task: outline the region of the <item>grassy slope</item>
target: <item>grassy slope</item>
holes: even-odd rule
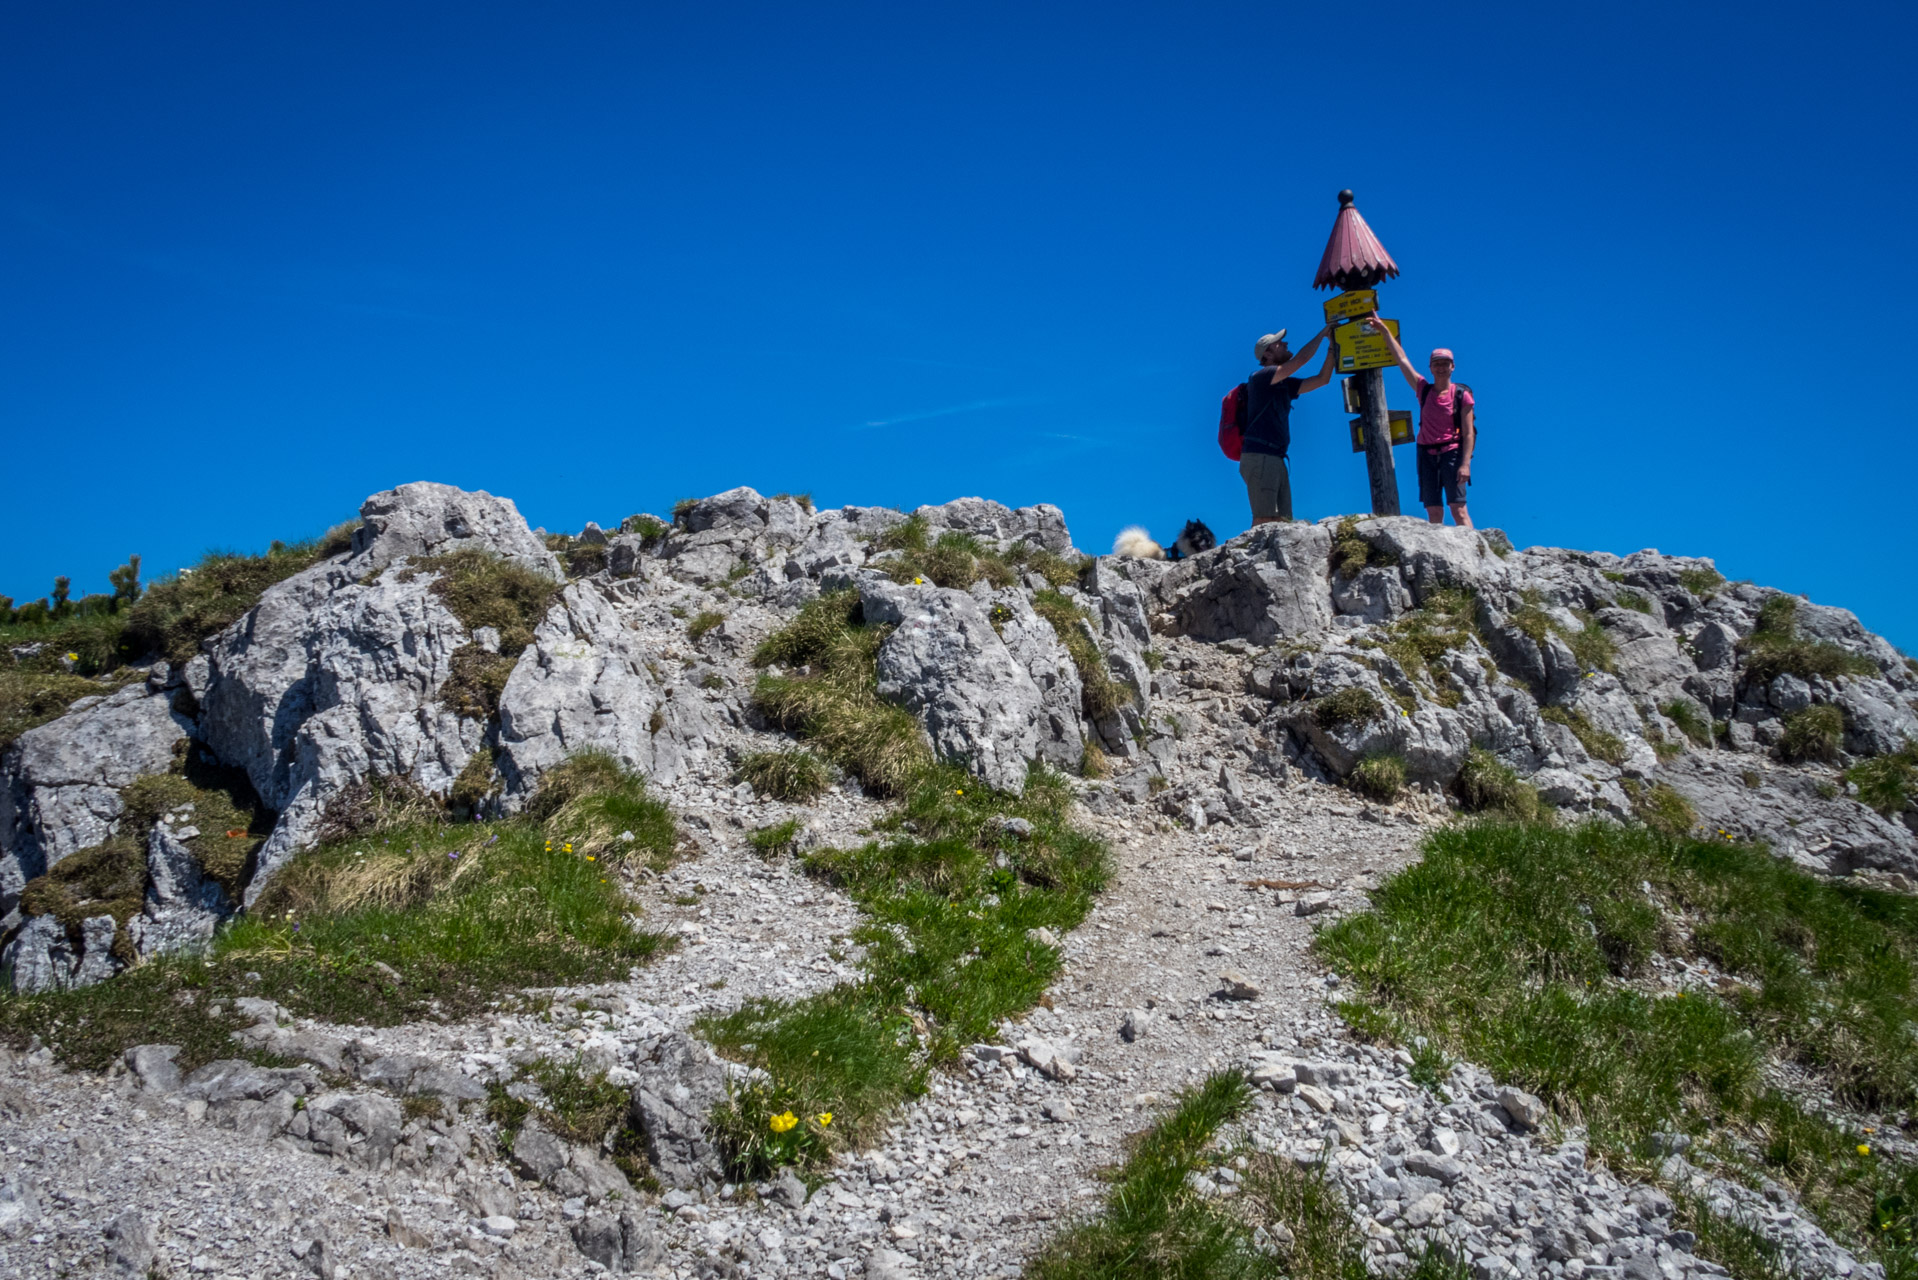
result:
[[[1349,1010],[1358,1022],[1416,1033],[1546,1098],[1565,1118],[1588,1125],[1593,1142],[1625,1168],[1649,1169],[1652,1133],[1690,1132],[1704,1155],[1789,1184],[1836,1236],[1868,1248],[1882,1246],[1895,1275],[1913,1261],[1894,1241],[1908,1237],[1918,1175],[1869,1151],[1870,1138],[1816,1114],[1766,1083],[1767,1054],[1793,1060],[1850,1106],[1886,1111],[1908,1108],[1918,1085],[1913,964],[1918,955],[1918,904],[1911,899],[1808,876],[1756,849],[1598,822],[1571,828],[1486,823],[1448,829],[1427,839],[1424,860],[1381,886],[1371,911],[1341,921],[1321,933],[1319,947],[1329,962],[1351,977],[1368,1006]],[[1666,991],[1653,981],[1657,953],[1709,961],[1728,977],[1717,990]]]
[[[239,995],[268,996],[300,1014],[341,1022],[390,1025],[432,1014],[460,1017],[515,989],[615,980],[656,951],[663,940],[636,927],[621,882],[637,860],[670,858],[675,837],[670,815],[637,778],[604,757],[587,756],[549,773],[529,810],[504,822],[457,824],[424,820],[409,811],[346,834],[291,863],[252,912],[221,931],[208,957],[155,959],[94,988],[30,997],[0,995],[0,1036],[17,1045],[37,1034],[76,1067],[102,1069],[128,1045],[159,1041],[182,1044],[183,1067],[234,1053],[230,1020],[207,1016],[207,1005]]]

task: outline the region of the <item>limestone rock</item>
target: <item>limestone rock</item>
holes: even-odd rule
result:
[[[663,1183],[685,1189],[721,1175],[720,1157],[705,1132],[706,1116],[726,1092],[726,1072],[705,1046],[682,1032],[665,1036],[633,1069],[641,1077],[633,1089],[632,1115],[644,1139],[649,1160]]]
[[[99,701],[23,733],[0,761],[0,916],[15,908],[23,885],[74,852],[100,844],[116,831],[123,808],[119,791],[141,775],[167,772],[174,762],[174,746],[190,733],[193,721],[174,710],[171,692],[154,692],[142,683],[132,684]]]
[[[1028,763],[1039,755],[1043,695],[994,630],[976,601],[965,592],[928,585],[898,585],[874,571],[860,575],[859,587],[866,620],[896,627],[878,651],[878,689],[880,696],[907,708],[920,719],[936,754],[961,764],[993,788],[1017,794],[1023,790]]]
[[[143,957],[202,949],[210,940],[216,926],[233,912],[233,906],[222,887],[209,877],[204,876],[195,855],[180,838],[164,826],[154,826],[148,837],[148,885],[142,913],[128,921],[129,935],[137,953]]]

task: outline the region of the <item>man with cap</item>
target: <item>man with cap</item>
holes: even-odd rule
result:
[[[1396,337],[1375,315],[1366,322],[1369,329],[1385,336],[1400,368],[1420,403],[1420,424],[1416,445],[1420,501],[1431,523],[1444,523],[1443,504],[1449,504],[1457,526],[1472,527],[1466,501],[1475,441],[1475,407],[1470,388],[1452,381],[1456,361],[1450,348],[1435,348],[1430,357],[1431,378],[1422,377],[1414,368]]]
[[[1255,526],[1293,519],[1291,490],[1286,460],[1290,441],[1289,418],[1293,401],[1300,395],[1326,386],[1332,379],[1337,347],[1328,345],[1325,363],[1317,374],[1303,380],[1293,376],[1308,360],[1332,327],[1328,324],[1295,356],[1287,345],[1285,329],[1263,336],[1255,344],[1255,355],[1261,368],[1246,381],[1246,421],[1242,437],[1240,470],[1247,487]]]

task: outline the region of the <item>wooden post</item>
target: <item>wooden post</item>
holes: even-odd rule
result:
[[[1369,477],[1372,515],[1395,516],[1401,514],[1384,386],[1384,369],[1372,368],[1359,373],[1366,458]]]

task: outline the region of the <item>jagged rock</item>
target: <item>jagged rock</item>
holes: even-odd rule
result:
[[[178,1092],[183,1086],[182,1075],[174,1060],[181,1051],[181,1046],[152,1044],[132,1047],[125,1052],[124,1058],[129,1070],[148,1092],[166,1094]]]
[[[1333,614],[1328,583],[1331,536],[1324,527],[1295,523],[1261,525],[1211,551],[1168,565],[1153,561],[1132,561],[1134,578],[1145,590],[1153,610],[1170,616],[1180,634],[1216,642],[1237,636],[1262,647],[1284,638],[1301,639],[1329,627]]]
[[[681,1032],[664,1037],[633,1069],[640,1079],[633,1089],[632,1115],[643,1138],[649,1160],[663,1183],[685,1189],[722,1175],[720,1156],[705,1132],[705,1120],[712,1107],[726,1095],[726,1072],[706,1046]]]
[[[572,1228],[573,1240],[582,1254],[611,1272],[637,1272],[653,1268],[665,1254],[656,1240],[650,1219],[641,1212],[628,1208],[616,1217],[609,1213],[590,1213]]]
[[[1338,579],[1332,598],[1339,615],[1356,617],[1367,623],[1381,623],[1390,621],[1413,607],[1413,599],[1395,570],[1369,566],[1350,579]]]
[[[130,1207],[123,1210],[109,1221],[103,1232],[107,1275],[133,1277],[145,1280],[153,1264],[158,1241],[158,1223],[136,1208]]]
[[[1765,841],[1778,854],[1814,870],[1839,876],[1864,867],[1918,877],[1918,835],[1904,824],[1885,818],[1834,788],[1826,775],[1810,770],[1764,765],[1760,774],[1749,760],[1730,752],[1696,752],[1683,755],[1660,766],[1651,777],[1672,787],[1690,803],[1705,834],[1723,832],[1740,839]],[[1754,788],[1744,780],[1748,772],[1760,777],[1761,786]]]
[[[925,520],[932,536],[948,531],[970,535],[1000,551],[1020,542],[1056,553],[1071,551],[1071,542],[1062,510],[1049,504],[1013,509],[995,501],[974,497],[958,499],[938,506],[922,506],[911,514]]]
[[[203,874],[195,854],[180,838],[164,826],[154,826],[148,837],[148,882],[143,912],[128,921],[128,933],[136,952],[143,957],[202,949],[209,941],[217,925],[234,910],[222,886]]]
[[[304,1112],[309,1125],[307,1139],[315,1150],[351,1159],[367,1167],[376,1168],[391,1155],[398,1141],[403,1121],[400,1105],[392,1099],[372,1094],[326,1093],[310,1100]]]
[[[992,592],[987,607],[989,618],[1013,660],[1024,669],[1041,694],[1042,713],[1038,723],[1040,757],[1059,768],[1077,771],[1084,753],[1085,733],[1082,709],[1083,685],[1072,659],[1050,623],[1035,612],[1025,591],[1014,588]]]
[[[669,783],[707,753],[710,726],[699,700],[668,698],[649,668],[650,652],[622,622],[604,589],[591,581],[571,583],[536,630],[534,642],[516,665],[501,696],[498,769],[505,781],[509,806],[515,806],[531,794],[541,773],[581,750],[594,749],[613,755],[630,768]]]
[[[995,789],[1017,793],[1023,790],[1028,763],[1039,755],[1043,696],[1029,674],[1012,656],[969,593],[927,585],[898,585],[876,572],[861,573],[859,587],[866,620],[895,626],[877,654],[879,696],[898,703],[918,716],[935,751],[941,758],[958,762]]]
[[[350,558],[346,563],[356,578],[381,570],[402,558],[441,555],[470,547],[483,549],[557,580],[563,576],[557,559],[527,526],[512,500],[432,482],[413,482],[372,496],[361,505],[362,524],[354,531]]]
[[[24,995],[86,987],[108,979],[121,967],[110,951],[117,931],[117,923],[111,914],[86,918],[81,925],[81,939],[77,948],[57,919],[52,916],[36,916],[27,920],[0,956],[0,968],[9,971],[14,992]]]
[[[0,916],[15,908],[23,885],[76,851],[102,843],[116,830],[123,808],[119,791],[141,775],[167,772],[174,762],[174,746],[190,733],[192,721],[174,711],[170,692],[151,692],[144,683],[131,685],[47,724],[25,731],[0,760]]]

